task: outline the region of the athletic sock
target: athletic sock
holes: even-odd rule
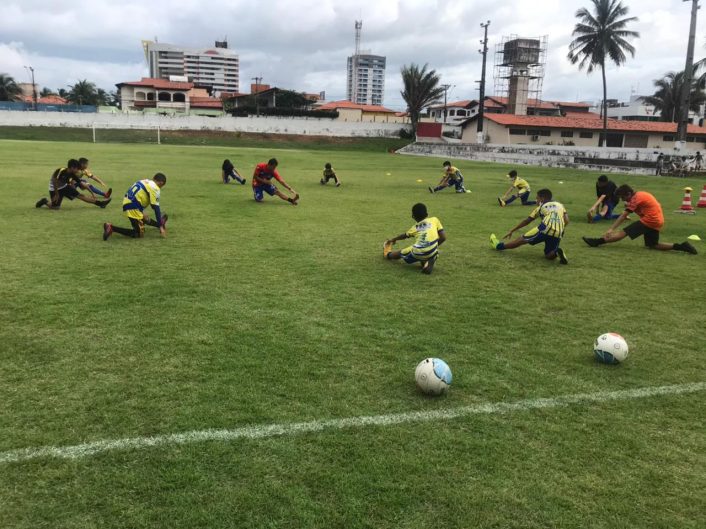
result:
[[[114,233],[118,233],[125,236],[131,237],[135,237],[134,230],[115,226],[111,226]]]
[[[159,227],[159,224],[154,219],[150,218],[146,220],[145,219],[145,224],[155,227]]]
[[[95,194],[105,197],[105,193],[101,190],[92,185],[89,185],[89,189]]]
[[[505,250],[505,243],[503,242],[499,242],[496,247],[497,250]]]

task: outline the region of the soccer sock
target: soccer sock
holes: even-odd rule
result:
[[[132,237],[134,238],[136,236],[134,230],[113,226],[112,228],[113,232],[118,233],[125,236]]]
[[[593,222],[598,222],[602,220],[603,220],[603,218],[600,214],[596,214],[593,218]]]
[[[89,189],[95,194],[105,197],[105,193],[103,191],[92,185],[89,185]]]
[[[145,219],[145,224],[155,227],[159,227],[159,224],[154,219],[150,218],[146,220]]]
[[[496,246],[496,250],[505,250],[505,243],[503,242],[499,242]]]
[[[514,195],[511,196],[505,200],[505,203],[506,205],[512,203],[517,197]]]

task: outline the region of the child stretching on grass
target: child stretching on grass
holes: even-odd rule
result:
[[[126,193],[123,202],[123,214],[128,217],[131,224],[131,229],[114,226],[110,223],[103,223],[103,240],[105,241],[115,232],[128,237],[137,238],[144,238],[144,225],[147,224],[158,228],[162,237],[166,237],[166,223],[169,216],[161,213],[159,201],[161,188],[166,184],[166,175],[157,172],[152,179],[145,179],[135,182]],[[151,206],[155,213],[155,220],[150,219],[144,212],[144,208]]]
[[[446,161],[443,163],[444,171],[443,175],[438,185],[434,188],[430,187],[428,188],[431,193],[435,193],[451,186],[455,187],[457,193],[466,193],[467,191],[464,186],[464,177],[458,168],[452,165],[450,161]]]
[[[556,201],[552,201],[552,192],[547,189],[542,189],[537,193],[538,205],[529,216],[509,231],[502,239],[509,239],[514,232],[526,226],[541,216],[541,221],[539,226],[529,231],[522,236],[506,243],[500,242],[494,233],[490,235],[491,248],[500,251],[514,249],[526,244],[535,245],[544,242],[544,252],[546,259],[553,260],[559,257],[560,263],[566,265],[568,261],[565,253],[560,247],[560,243],[563,236],[565,227],[569,222],[568,215],[563,205]]]
[[[406,232],[386,241],[383,247],[383,258],[390,260],[403,259],[407,264],[422,263],[421,271],[425,274],[431,274],[438,255],[438,248],[446,239],[444,228],[437,217],[428,217],[427,208],[423,203],[413,205],[412,216],[416,223]],[[393,251],[392,248],[397,241],[405,239],[415,237],[414,244],[399,251]]]
[[[516,170],[511,170],[507,176],[512,180],[512,184],[509,189],[505,192],[503,196],[498,198],[498,202],[501,207],[504,207],[518,198],[520,198],[522,205],[534,205],[538,202],[528,200],[531,192],[529,183],[525,180],[519,177]],[[515,190],[516,190],[516,194],[509,195]]]
[[[246,179],[240,176],[234,166],[229,159],[224,159],[222,166],[222,179],[224,184],[228,184],[231,179],[243,185],[246,183]]]
[[[336,187],[340,187],[341,183],[332,167],[331,163],[326,163],[325,168],[323,172],[323,176],[320,182],[323,185],[327,184],[330,179],[333,179]]]

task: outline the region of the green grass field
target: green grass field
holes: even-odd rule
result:
[[[442,159],[396,156],[374,150],[235,148],[213,146],[104,144],[0,140],[0,193],[2,252],[0,271],[0,528],[412,528],[435,527],[530,528],[702,528],[706,526],[706,409],[703,391],[601,401],[601,393],[705,382],[706,247],[698,242],[698,256],[647,251],[638,240],[589,249],[579,237],[600,234],[608,225],[587,225],[584,213],[593,201],[596,174],[543,168],[519,168],[535,190],[548,186],[573,217],[564,242],[570,266],[545,261],[538,246],[500,253],[488,248],[489,233],[504,234],[530,211],[519,205],[499,209],[494,198],[507,187],[506,166],[458,161],[472,194],[429,194],[425,187],[439,180]],[[432,276],[381,258],[381,241],[411,227],[410,207],[419,200],[441,219],[449,236]],[[166,240],[150,227],[144,240],[100,236],[103,221],[126,225],[118,199],[131,183],[159,171],[168,175],[161,206],[170,216]],[[33,208],[54,168],[79,155],[90,158],[93,170],[115,189],[116,199],[104,210],[75,201],[56,211]],[[70,459],[44,456],[9,461],[12,451],[216,429],[262,428],[284,424],[282,435],[143,446],[118,446]],[[297,433],[290,424],[520,402],[577,394],[598,395],[594,401],[539,408],[523,406],[439,420],[327,428]],[[706,181],[615,175],[613,180],[655,193],[666,212],[665,242],[680,242],[694,232],[706,240],[705,209],[693,217],[677,215],[684,184],[699,192]],[[282,176],[302,195],[298,208],[274,198],[255,204],[249,186],[220,184],[220,162],[229,157],[244,175],[273,155],[279,159]],[[418,395],[412,378],[416,364],[428,355],[446,359],[455,374],[451,392],[437,400]],[[631,347],[630,358],[620,366],[597,365],[592,356],[593,339],[608,330],[623,334]],[[327,160],[339,171],[343,187],[321,186],[317,181]]]

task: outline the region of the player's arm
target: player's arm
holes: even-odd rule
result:
[[[258,168],[256,167],[253,173],[253,179],[260,184],[265,185],[267,185],[269,182],[265,179],[261,177],[260,176]]]
[[[275,174],[275,176],[276,180],[282,184],[286,189],[292,193],[296,193],[292,187],[288,185],[286,181],[283,179],[277,174]]]
[[[105,182],[97,176],[91,173],[87,176],[103,186],[106,186]]]
[[[406,233],[402,233],[402,234],[387,240],[386,243],[394,244],[398,241],[406,239],[410,237],[411,236]]]
[[[158,201],[151,203],[151,206],[154,211],[155,215],[155,219],[159,227],[160,234],[162,237],[166,237],[166,229],[163,225],[160,205],[159,205]]]
[[[444,230],[439,230],[438,233],[438,245],[439,245],[443,244],[446,240],[447,238]]]
[[[612,226],[608,229],[605,235],[608,234],[618,228],[626,219],[631,212],[630,211],[626,209],[615,221]]]
[[[564,225],[566,226],[569,224],[570,220],[567,212],[565,211],[563,215],[563,217]]]
[[[503,238],[504,239],[510,238],[514,232],[526,226],[535,220],[536,219],[532,217],[528,217],[519,223],[506,234]]]
[[[513,191],[514,189],[514,185],[513,185],[509,187],[507,191],[503,194],[502,198],[504,199],[508,197]]]

